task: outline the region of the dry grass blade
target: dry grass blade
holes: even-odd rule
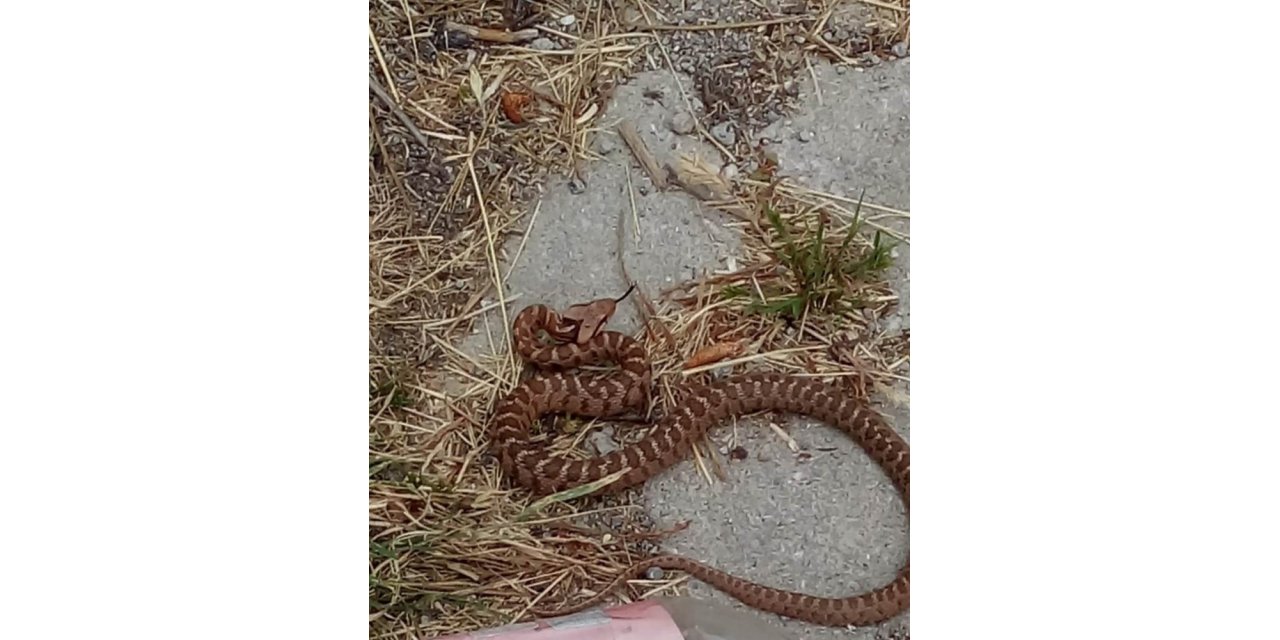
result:
[[[543,497],[532,504],[518,515],[516,520],[524,520],[533,515],[539,515],[548,505],[560,503],[590,495],[612,484],[630,471],[630,466],[619,471],[589,483],[584,484],[574,488],[559,492]]]

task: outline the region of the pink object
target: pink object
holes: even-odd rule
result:
[[[436,640],[683,640],[683,635],[669,613],[658,601],[641,601],[635,603],[602,609],[592,609],[571,615],[515,624],[463,634],[442,637]]]

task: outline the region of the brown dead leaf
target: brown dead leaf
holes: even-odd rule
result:
[[[522,110],[532,100],[529,94],[518,92],[506,92],[501,96],[500,105],[502,110],[509,121],[516,124],[523,123],[525,120]]]
[[[683,365],[684,370],[702,366],[740,355],[743,350],[742,342],[734,341],[732,342],[723,342],[710,345],[701,349],[691,356]]]

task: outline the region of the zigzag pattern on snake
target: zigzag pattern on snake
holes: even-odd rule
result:
[[[547,306],[535,305],[524,308],[512,324],[515,347],[523,359],[540,369],[497,403],[490,425],[491,445],[506,475],[539,496],[582,485],[627,468],[627,472],[601,492],[617,492],[639,484],[684,458],[707,430],[731,417],[769,409],[807,415],[828,423],[853,438],[882,469],[899,490],[905,505],[909,503],[909,448],[905,441],[876,415],[838,387],[812,378],[790,377],[768,371],[732,375],[710,383],[687,385],[678,404],[662,417],[648,437],[607,454],[584,460],[567,460],[530,441],[531,428],[544,413],[561,412],[601,418],[645,407],[651,384],[651,371],[646,352],[633,338],[614,331],[602,331],[583,344],[541,344],[537,332],[565,326],[562,317]],[[843,598],[825,598],[758,585],[682,556],[662,555],[636,563],[598,595],[574,607],[554,612],[559,615],[581,610],[602,600],[628,579],[652,567],[684,571],[756,609],[817,624],[836,626],[873,624],[891,618],[909,607],[909,562],[892,582],[866,593]],[[608,361],[617,362],[621,371],[600,375],[573,374],[565,370]]]

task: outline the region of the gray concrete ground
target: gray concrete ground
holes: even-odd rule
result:
[[[729,481],[708,485],[688,461],[650,481],[644,491],[645,501],[659,527],[691,519],[691,527],[667,540],[667,548],[764,584],[831,597],[864,591],[891,580],[908,555],[907,522],[903,504],[884,475],[857,447],[833,429],[800,418],[781,422],[805,455],[797,454],[761,420],[722,427],[712,435],[716,443],[742,445],[750,452],[745,460],[728,462]],[[510,311],[538,301],[558,307],[616,294],[625,289],[617,264],[618,225],[630,211],[627,175],[636,191],[640,234],[633,238],[629,218],[624,258],[631,276],[652,292],[712,270],[722,270],[740,246],[734,232],[722,226],[721,218],[681,191],[655,192],[620,140],[609,135],[597,142],[605,159],[586,169],[586,189],[575,195],[565,180],[550,184],[509,279],[507,295],[521,295]],[[757,135],[772,139],[784,173],[821,190],[854,197],[865,187],[868,201],[909,210],[908,59],[901,59],[864,70],[816,66],[817,85],[804,81],[802,108]],[[719,156],[690,138],[673,133],[670,121],[684,107],[669,72],[644,73],[619,87],[607,112],[605,129],[622,117],[630,118],[656,154],[696,149],[713,161]],[[798,638],[885,638],[906,636],[909,613],[877,627],[851,631],[824,628],[756,613],[771,628],[787,628]],[[891,277],[902,299],[901,314],[894,322],[909,323],[908,246],[902,245]],[[610,326],[629,333],[639,328],[634,306],[623,304]],[[881,406],[898,432],[908,437],[908,411]],[[695,581],[692,593],[738,606],[735,601]],[[516,236],[506,248],[514,256],[522,240]],[[472,350],[489,342],[477,335]]]

